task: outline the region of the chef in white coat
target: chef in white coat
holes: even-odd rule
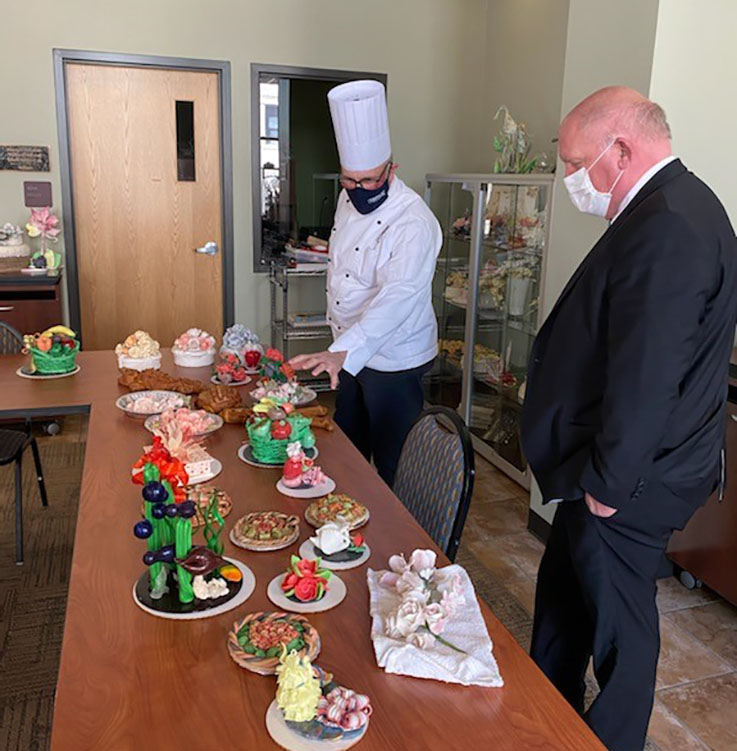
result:
[[[297,369],[310,369],[314,374],[329,373],[333,389],[338,387],[335,420],[366,458],[372,458],[382,478],[391,486],[403,443],[423,404],[421,380],[437,354],[437,325],[431,297],[432,280],[442,240],[440,224],[421,198],[398,178],[392,156],[384,85],[374,80],[354,81],[332,88],[328,96],[341,165],[341,192],[330,239],[327,284],[327,310],[334,341],[327,351],[294,357],[290,363]]]

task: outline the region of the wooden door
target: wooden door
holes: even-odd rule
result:
[[[145,329],[164,346],[170,346],[176,336],[189,327],[198,326],[218,336],[223,329],[222,250],[213,256],[194,252],[211,241],[222,247],[219,94],[218,73],[71,63],[66,66],[70,151],[82,333],[85,349],[110,349],[135,329]],[[193,102],[194,150],[194,180],[179,180],[177,138],[177,102]]]

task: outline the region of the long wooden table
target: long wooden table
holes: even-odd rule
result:
[[[90,418],[51,743],[55,751],[123,750],[262,751],[278,748],[267,734],[263,717],[275,691],[275,680],[245,671],[230,660],[225,637],[235,618],[251,611],[274,609],[264,593],[269,580],[286,567],[288,555],[297,548],[270,553],[250,553],[226,543],[226,554],[244,561],[256,574],[256,590],[244,606],[218,617],[184,623],[160,619],[142,612],[132,601],[132,585],[142,572],[144,544],[132,536],[132,526],[139,517],[140,489],[130,483],[130,468],[149,437],[141,422],[127,417],[113,405],[119,394],[115,356],[109,351],[80,353],[81,372],[72,377],[42,382],[20,379],[14,372],[23,359],[4,356],[0,370],[0,416],[89,412]],[[349,591],[343,603],[332,611],[309,616],[323,638],[319,662],[343,684],[370,695],[374,710],[369,730],[359,747],[364,751],[456,749],[599,751],[604,748],[485,605],[481,604],[505,685],[499,689],[470,688],[387,674],[376,665],[371,643],[365,566],[341,573]],[[362,500],[371,510],[371,520],[364,530],[373,553],[368,566],[383,569],[390,554],[435,545],[340,431],[317,431],[320,465],[336,480],[338,489]],[[225,465],[217,483],[231,494],[234,508],[225,529],[248,510],[272,509],[303,514],[304,502],[280,496],[275,487],[279,471],[248,467],[235,456],[244,436],[243,427],[226,426],[209,439],[209,451]],[[202,379],[209,374],[176,369],[165,352],[164,370]],[[310,525],[302,521],[301,541],[311,532]],[[54,487],[49,488],[50,504],[54,502]]]

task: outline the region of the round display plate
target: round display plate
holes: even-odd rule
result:
[[[39,268],[25,267],[21,269],[21,273],[26,274],[32,276],[37,276],[46,275],[52,269],[43,268]]]
[[[336,575],[330,576],[327,592],[320,601],[305,603],[293,601],[285,596],[281,589],[281,583],[286,573],[281,573],[272,579],[267,588],[267,597],[281,610],[299,613],[315,613],[327,611],[335,607],[341,603],[347,594],[345,583]]]
[[[336,485],[335,481],[330,478],[326,478],[326,480],[318,485],[305,488],[290,488],[285,485],[282,478],[277,482],[276,487],[279,492],[287,496],[300,499],[315,499],[332,493],[335,489]]]
[[[252,379],[247,377],[245,380],[238,382],[233,381],[227,384],[222,383],[217,377],[216,375],[213,375],[210,380],[213,384],[219,385],[223,385],[237,387],[243,386],[251,383]]]
[[[317,393],[312,389],[308,388],[304,388],[304,393],[302,398],[297,401],[293,402],[295,407],[300,407],[305,406],[317,399]],[[253,401],[259,401],[261,397],[258,398],[254,396],[253,390],[249,395]]]
[[[16,370],[16,374],[20,377],[32,380],[49,380],[63,378],[75,375],[82,368],[77,364],[74,369],[66,373],[54,374],[44,374],[36,372],[31,372],[29,366],[22,366]]]
[[[371,551],[368,545],[365,545],[365,549],[361,556],[351,561],[338,561],[332,562],[321,556],[321,566],[326,569],[333,570],[346,570],[362,566],[370,557]],[[302,543],[297,554],[302,558],[315,559],[320,555],[316,550],[314,544],[308,539]]]
[[[244,443],[239,447],[237,454],[242,461],[252,466],[262,468],[277,469],[282,467],[283,463],[268,464],[258,461],[253,455],[251,447],[249,443]],[[306,456],[311,459],[315,459],[319,454],[317,447],[304,450]]]
[[[293,534],[281,541],[268,546],[262,546],[245,541],[236,534],[236,530],[240,523],[247,515],[239,518],[230,530],[229,537],[233,544],[243,549],[255,552],[270,552],[288,547],[294,544],[299,538],[300,530],[299,519],[296,515],[282,514],[286,517],[290,517],[294,522],[294,529]],[[280,514],[283,512],[274,512]]]
[[[312,518],[311,514],[308,513],[311,507],[311,505],[305,509],[304,517],[307,522],[316,529],[320,528],[323,524],[328,523],[325,521],[318,521]],[[370,513],[368,509],[366,509],[366,515],[357,522],[350,523],[349,531],[354,531],[365,525],[370,520]],[[328,521],[334,521],[333,519]]]
[[[223,426],[224,420],[217,414],[208,413],[211,420],[211,427],[205,431],[196,435],[201,437],[209,435],[215,432]],[[155,429],[158,427],[159,415],[151,415],[144,421],[144,426],[149,432],[154,433]]]
[[[161,618],[173,620],[196,620],[216,616],[229,611],[242,605],[251,595],[255,589],[256,581],[254,574],[247,566],[239,561],[228,557],[223,557],[230,563],[237,567],[241,572],[243,577],[240,583],[240,588],[225,601],[214,606],[200,610],[178,611],[157,610],[149,603],[156,602],[163,602],[169,595],[165,595],[158,601],[154,601],[141,595],[141,590],[146,594],[148,587],[148,570],[144,573],[134,585],[132,593],[134,601],[141,609],[150,614]]]
[[[188,407],[190,403],[190,398],[178,392],[157,389],[155,390],[149,390],[132,392],[119,397],[114,405],[128,416],[135,419],[145,419],[152,415],[157,415],[161,412],[138,413],[130,408],[137,401],[144,398],[162,399],[168,397],[171,402],[170,408],[177,408]]]
[[[345,751],[359,742],[364,736],[369,724],[365,725],[360,733],[353,737],[327,741],[306,738],[290,728],[285,721],[282,713],[274,699],[267,710],[265,721],[267,729],[274,742],[288,751],[324,751],[328,749],[332,751]]]

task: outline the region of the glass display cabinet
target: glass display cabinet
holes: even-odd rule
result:
[[[520,438],[520,415],[526,381],[527,362],[540,319],[542,284],[549,235],[553,174],[430,174],[426,176],[425,200],[442,225],[444,241],[437,264],[433,285],[433,301],[438,320],[439,356],[425,380],[425,400],[457,409],[469,427],[476,450],[524,487],[531,486]]]

